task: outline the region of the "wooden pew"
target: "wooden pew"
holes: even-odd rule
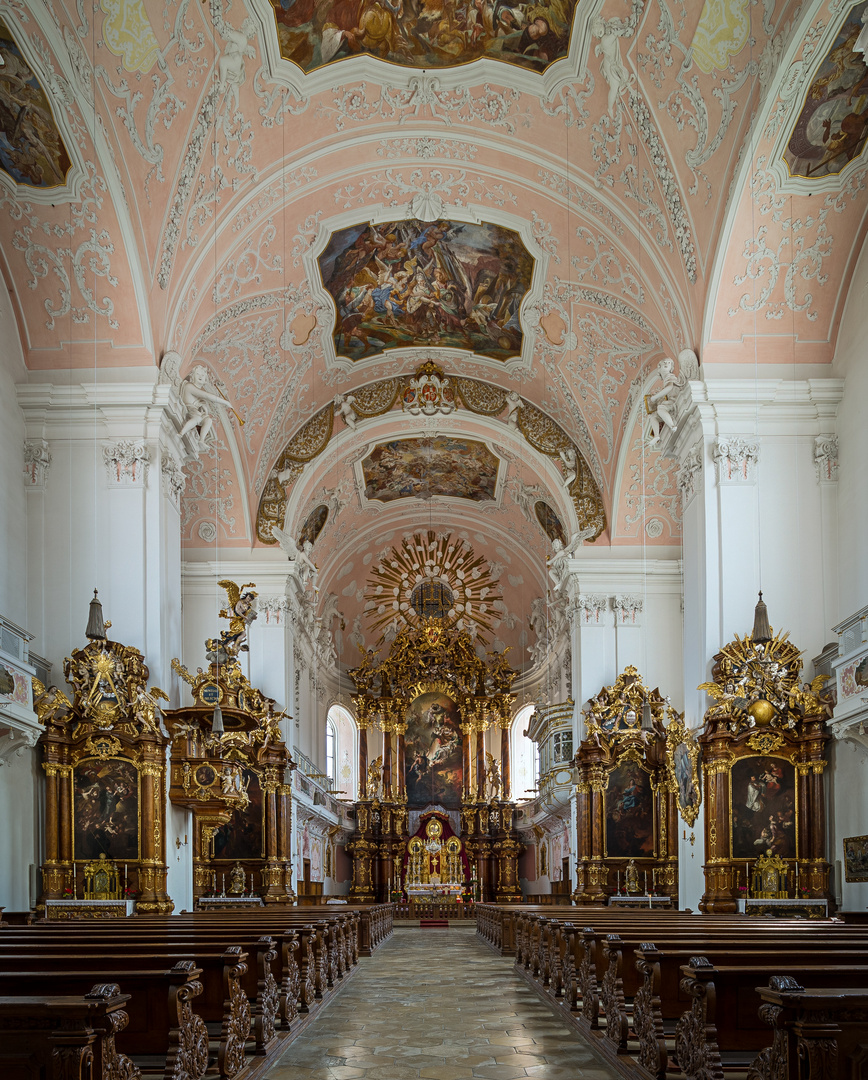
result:
[[[0,1024],[3,1034],[0,1044],[0,1076],[32,1080],[140,1080],[140,1071],[115,1045],[116,1035],[126,1027],[127,1015],[124,1008],[130,997],[113,984],[98,984],[85,994],[73,996],[0,997]]]
[[[750,1065],[750,1074],[760,1080],[797,1080],[806,1073],[811,1077],[822,1076],[828,1080],[850,1080],[864,1074],[868,1057],[868,991],[864,988],[854,990],[838,988],[803,988],[786,977],[772,976],[767,987],[758,987],[757,991],[763,1002],[760,1017],[773,1028],[773,1045],[761,1051]]]
[[[249,1001],[240,983],[247,969],[247,954],[235,945],[220,955],[197,951],[195,964],[203,990],[196,1005],[199,1016],[219,1029],[218,1072],[224,1080],[239,1076],[245,1068],[245,1045],[251,1029],[251,1013]],[[14,985],[14,977],[20,973],[39,973],[43,980],[79,976],[91,982],[108,971],[129,972],[133,978],[140,977],[139,988],[147,992],[145,957],[135,955],[135,966],[131,965],[129,952],[116,953],[90,948],[85,955],[72,952],[54,953],[38,950],[28,953],[0,953],[0,965],[5,986]],[[129,1039],[122,1038],[124,1053],[154,1053],[155,1040],[134,1031]],[[165,976],[165,964],[190,959],[159,954],[153,957],[151,986],[159,986],[159,975]],[[163,993],[158,993],[145,1001],[158,1010],[165,1010]],[[156,1045],[165,1046],[169,1032],[165,1031],[156,1036]]]

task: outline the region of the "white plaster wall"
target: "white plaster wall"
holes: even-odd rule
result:
[[[866,348],[866,308],[868,304],[868,243],[863,248],[853,279],[839,332],[833,369],[836,375],[845,379],[845,391],[837,413],[840,470],[838,489],[838,553],[839,587],[836,612],[830,625],[842,620],[868,602],[868,561],[865,557],[865,545],[868,529],[868,426],[865,419],[868,408],[868,352]]]
[[[5,825],[0,831],[0,905],[10,911],[30,910],[31,906],[30,883],[30,866],[41,861],[38,852],[40,831],[39,820],[41,800],[38,796],[40,781],[40,764],[41,752],[36,748],[26,748],[22,754],[0,769],[0,819]]]
[[[829,827],[830,839],[829,860],[833,866],[831,891],[841,897],[842,910],[864,912],[868,904],[868,883],[850,883],[844,882],[843,865],[843,837],[864,836],[868,830],[865,788],[868,772],[868,751],[848,741],[837,741],[829,747],[828,758],[831,767],[832,789],[829,812]]]
[[[26,374],[7,288],[0,290],[0,418],[0,536],[0,612],[19,625],[27,628],[26,569],[27,565],[26,494],[23,479],[23,447],[25,436],[24,417],[16,401],[15,384],[24,380]]]
[[[17,330],[7,288],[0,290],[0,613],[29,630],[27,607],[27,496],[23,479],[24,417],[17,403],[15,385],[27,378]],[[38,750],[28,748],[0,769],[0,820],[5,824],[0,830],[0,905],[10,910],[30,909],[30,867],[39,861],[39,822],[41,773]],[[41,652],[34,641],[34,651]]]

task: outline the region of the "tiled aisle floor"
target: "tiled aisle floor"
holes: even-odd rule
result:
[[[613,1074],[513,970],[510,958],[499,957],[476,941],[474,926],[445,930],[400,929],[373,957],[363,958],[351,981],[296,1040],[267,1074],[268,1080],[373,1080],[461,1080],[473,1077],[494,1080],[534,1077],[550,1080],[613,1080]]]

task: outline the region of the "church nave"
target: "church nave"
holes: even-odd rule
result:
[[[267,1074],[267,1080],[462,1080],[466,1078],[509,1080],[527,1076],[555,1080],[609,1080],[615,1075],[595,1057],[581,1037],[569,1029],[515,972],[509,960],[495,955],[477,941],[473,924],[454,929],[396,930],[391,939],[361,965],[346,988],[314,1019]]]

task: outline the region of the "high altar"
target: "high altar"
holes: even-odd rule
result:
[[[372,573],[367,592],[372,627],[393,634],[388,654],[381,659],[370,650],[350,673],[357,691],[353,696],[360,733],[359,750],[360,796],[355,808],[356,828],[347,849],[353,857],[353,898],[379,901],[400,890],[411,896],[453,896],[473,891],[482,899],[520,899],[516,860],[522,848],[514,826],[514,804],[510,798],[509,729],[514,696],[509,690],[518,673],[507,665],[504,653],[479,653],[494,619],[500,593],[488,567],[464,541],[429,533],[405,539]],[[369,762],[368,737],[382,731],[382,754]],[[384,605],[383,593],[397,599]],[[499,747],[490,737],[500,731]]]

